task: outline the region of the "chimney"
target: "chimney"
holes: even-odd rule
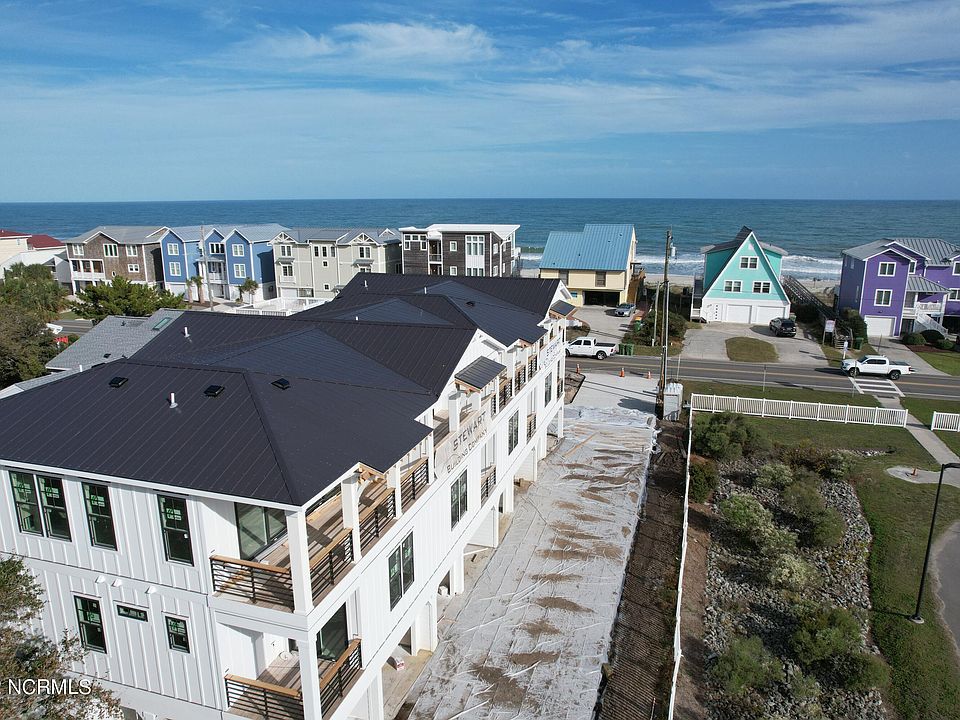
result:
[[[178,406],[175,399],[175,393],[171,392],[169,396],[169,405],[171,409],[178,407]]]

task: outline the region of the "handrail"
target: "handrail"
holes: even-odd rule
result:
[[[389,501],[389,499],[393,497],[392,489],[388,488],[388,492],[384,493],[381,499],[369,507],[359,514],[359,521],[361,524],[374,513],[380,506]]]
[[[236,683],[297,699],[301,699],[301,691],[274,684],[230,674],[225,674],[224,679]]]
[[[285,574],[289,573],[289,569],[273,565],[247,560],[217,555],[211,555],[209,559],[215,561],[226,563],[279,574]]]
[[[418,470],[421,465],[425,464],[428,460],[428,456],[423,456],[415,462],[401,477],[401,483],[407,479],[411,476]]]
[[[319,683],[321,687],[328,685],[337,672],[359,646],[361,642],[361,638],[357,637],[352,640],[344,651],[340,656],[323,674],[320,678]]]
[[[344,528],[334,536],[334,538],[317,553],[315,560],[311,561],[310,568],[312,570],[318,566],[329,554],[334,548],[342,543],[344,539],[352,533],[352,528]]]

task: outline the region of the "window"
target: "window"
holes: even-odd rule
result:
[[[336,255],[336,248],[332,245],[329,249],[329,253],[330,257],[335,257]]]
[[[740,259],[740,269],[756,269],[758,266],[758,256],[742,256]]]
[[[371,273],[372,271],[370,267],[361,267],[357,269],[359,273]]]
[[[908,274],[915,274],[916,272],[916,261],[912,260],[909,262],[908,269]]]
[[[185,619],[168,616],[164,616],[169,649],[190,653],[190,648],[187,627],[187,623]]]
[[[302,298],[305,297],[310,298],[314,297],[314,288],[297,288],[297,296]]]
[[[79,634],[82,644],[85,649],[106,653],[106,644],[104,628],[98,600],[74,595],[79,629]]]
[[[726,280],[724,283],[724,292],[741,292],[742,282],[738,280]]]
[[[292,245],[280,245],[279,247],[280,253],[280,257],[288,258],[292,257]]]
[[[484,241],[485,239],[483,235],[465,235],[466,253],[467,255],[476,256],[484,256]]]
[[[126,253],[127,257],[137,257],[139,253],[138,246],[128,245],[126,248]]]
[[[569,285],[569,270],[559,270],[558,273],[559,280],[566,286]]]
[[[160,517],[166,560],[193,565],[193,556],[190,535],[188,514],[186,501],[184,498],[158,495]]]
[[[177,276],[181,275],[181,264],[178,262],[170,262],[168,266],[170,275]]]
[[[320,257],[321,255],[321,246],[315,245],[313,247],[313,253],[314,257]],[[323,247],[324,258],[326,255],[326,249],[327,248]]]
[[[36,475],[36,482],[43,518],[45,532],[47,536],[67,540],[71,539],[70,531],[62,480],[61,478]]]
[[[241,559],[250,560],[254,558],[286,532],[286,521],[284,512],[280,509],[236,503],[235,506],[237,529]]]
[[[234,264],[233,267],[235,277],[240,278],[246,278],[246,266],[243,264]]]
[[[346,608],[343,604],[321,628],[317,635],[317,643],[318,655],[319,659],[336,662],[346,650],[349,643],[346,612]]]
[[[358,249],[358,257],[362,259],[370,259],[372,255],[371,252],[371,248],[367,246],[359,246]]]
[[[875,300],[874,304],[877,306],[891,306],[892,290],[877,289],[875,293]]]
[[[492,246],[492,254],[494,255],[498,255],[500,246],[499,243],[493,243]]]
[[[112,243],[108,243],[103,245],[103,253],[104,257],[118,257],[119,253],[118,250],[118,245]]]
[[[330,289],[330,285],[325,283],[323,286],[323,288],[325,291],[329,291]]]
[[[209,250],[210,254],[224,254],[224,243],[220,242],[211,242],[209,245]]]
[[[519,438],[519,411],[516,411],[511,417],[508,424],[508,454],[510,454],[514,451],[518,444]]]
[[[403,594],[410,588],[414,581],[414,557],[413,534],[412,531],[390,555],[388,565],[388,578],[390,593],[390,603],[391,609],[396,606]]]
[[[10,475],[17,518],[20,531],[24,533],[43,535],[43,530],[39,505],[37,498],[34,478],[32,474],[11,471]]]
[[[320,256],[324,257],[328,257],[328,250],[327,246],[321,246],[320,249]]]
[[[449,250],[452,252],[456,252],[458,248],[457,242],[455,241],[450,241],[449,244]]]
[[[82,261],[78,260],[71,260],[71,267],[74,272],[82,272]]]
[[[758,293],[769,294],[771,291],[771,285],[769,281],[755,281],[753,284],[753,293]]]
[[[463,516],[467,511],[467,473],[466,470],[451,484],[451,528],[455,527]]]
[[[595,271],[595,287],[606,287],[606,271]]]
[[[167,251],[168,255],[173,256],[180,256],[179,249],[179,245],[176,243],[167,243]]]
[[[245,252],[242,245],[238,244],[230,245],[230,252],[232,252],[234,257],[243,257]]]
[[[78,257],[84,257],[84,245],[80,244],[74,244],[70,245],[70,249],[71,255]],[[956,271],[955,269],[955,274],[957,274]]]
[[[148,622],[148,614],[146,610],[139,608],[118,604],[116,608],[118,616],[143,622]]]
[[[960,288],[950,288],[948,296],[948,300],[953,301],[960,300]]]
[[[894,276],[896,271],[896,264],[892,262],[879,262],[878,276]]]
[[[290,264],[283,264],[280,266],[281,274],[281,278],[294,278],[294,267]]]
[[[492,269],[491,275],[494,276],[498,276],[499,274],[499,267],[495,266]],[[573,293],[574,297],[577,294]]]
[[[89,483],[83,483],[83,491],[91,545],[116,550],[117,546],[108,487]]]
[[[553,400],[553,372],[547,374],[544,380],[544,404],[547,405]]]
[[[131,273],[139,273],[140,271],[139,264],[135,264],[131,263],[132,264],[128,264],[128,272]]]
[[[455,266],[450,266],[449,269],[449,275],[454,276],[458,275],[457,274],[457,267]]]
[[[960,261],[954,261],[953,263],[952,274],[955,275],[960,275]],[[81,252],[78,254],[82,255],[82,245],[81,248]]]

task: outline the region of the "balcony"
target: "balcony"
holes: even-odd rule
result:
[[[527,364],[527,376],[531,377],[537,372],[538,368],[538,356],[534,354],[534,356],[530,358]]]
[[[428,262],[433,263],[442,263],[442,255],[439,253],[428,253]]]
[[[400,482],[402,511],[407,512],[419,496],[423,494],[429,484],[429,460],[425,457],[421,457],[412,464],[409,468],[402,471]]]
[[[515,379],[516,381],[516,389],[518,392],[527,381],[527,370],[525,365],[516,371]]]
[[[513,396],[513,389],[511,380],[508,378],[504,378],[501,382],[498,407],[502,409],[507,405],[509,401]]]
[[[537,425],[537,421],[536,414],[535,412],[528,415],[527,420],[527,426],[526,435],[527,441],[532,439],[536,431]]]
[[[230,674],[224,676],[229,713],[256,720],[303,720],[304,716],[299,658],[296,652],[277,657],[255,680]],[[361,669],[361,638],[354,638],[336,661],[318,659],[320,698],[323,719],[329,717],[352,687]]]
[[[940,315],[945,312],[945,302],[916,302],[912,305],[903,307],[902,317],[905,319],[912,319],[917,317],[921,313],[935,316]]]
[[[485,468],[481,471],[481,503],[486,502],[496,485],[496,465],[492,465]]]

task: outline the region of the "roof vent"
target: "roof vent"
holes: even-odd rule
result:
[[[189,334],[188,327],[185,325],[183,329],[183,334],[185,338],[189,338],[190,337]]]
[[[204,392],[204,395],[208,397],[217,397],[222,394],[224,390],[224,386],[220,385],[212,384],[207,387]]]
[[[271,383],[271,384],[276,387],[282,390],[288,389],[291,385],[290,381],[284,378],[279,378]]]
[[[172,409],[179,407],[175,399],[175,393],[171,392],[169,396],[169,407]]]
[[[128,377],[116,376],[109,381],[109,386],[113,388],[120,388],[128,381]]]
[[[466,305],[470,307],[474,307],[475,306],[475,302],[471,300],[467,300],[469,301],[466,301]]]
[[[105,358],[110,358],[112,353],[106,352],[108,353],[104,353],[103,356]]]

